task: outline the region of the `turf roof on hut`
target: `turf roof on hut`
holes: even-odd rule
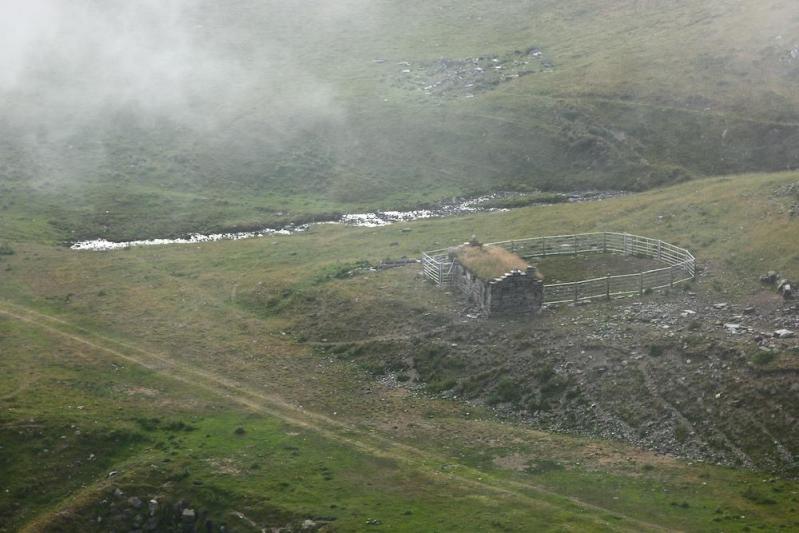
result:
[[[455,249],[455,257],[461,264],[479,278],[488,280],[499,277],[513,270],[525,271],[529,265],[526,261],[517,255],[503,248],[496,246],[473,244],[467,243]]]

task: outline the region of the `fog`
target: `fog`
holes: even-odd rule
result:
[[[285,136],[309,122],[326,121],[342,122],[344,117],[332,86],[291,62],[291,45],[275,40],[269,29],[274,20],[264,14],[269,10],[258,10],[250,22],[262,29],[256,39],[239,38],[237,25],[251,15],[234,1],[223,6],[191,0],[138,0],[134,2],[99,0],[4,0],[0,5],[0,116],[5,127],[35,132],[37,141],[64,139],[101,121],[113,120],[121,111],[142,125],[163,119],[200,132],[225,128],[247,116],[260,115]],[[363,6],[358,2],[331,1],[303,3],[304,16],[332,22],[352,15]]]
[[[541,0],[404,3],[385,0],[136,0],[0,0],[0,160],[24,181],[43,180],[53,183],[113,183],[126,179],[180,191],[193,184],[248,184],[248,191],[282,187],[284,192],[352,202],[427,188],[484,191],[499,186],[640,188],[699,175],[796,167],[795,133],[772,129],[768,121],[790,126],[799,114],[795,87],[798,47],[790,22],[777,21],[785,0],[769,0],[770,7],[748,0],[731,10],[722,2],[546,2]],[[538,49],[540,57],[522,58],[520,51]],[[479,56],[487,64],[463,74]],[[674,110],[665,123],[657,113]],[[765,133],[771,137],[751,148]],[[755,120],[726,123],[736,117]]]

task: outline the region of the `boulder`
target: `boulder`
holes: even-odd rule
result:
[[[783,279],[778,283],[777,288],[778,293],[785,299],[791,299],[793,296],[791,284],[787,279]]]
[[[141,499],[135,496],[133,496],[127,499],[129,505],[130,505],[134,508],[138,509],[142,507],[143,503]]]

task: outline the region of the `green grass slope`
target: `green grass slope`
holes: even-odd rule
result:
[[[132,518],[126,503],[113,496],[114,487],[141,498],[156,497],[170,507],[183,498],[217,522],[235,523],[239,511],[262,526],[335,516],[331,528],[345,531],[372,528],[376,519],[392,530],[529,529],[638,530],[653,528],[729,531],[796,527],[796,483],[757,473],[684,462],[612,442],[544,433],[497,419],[486,409],[383,386],[364,368],[319,353],[307,338],[326,334],[348,340],[440,328],[441,310],[457,305],[444,291],[432,290],[422,279],[388,273],[367,274],[364,283],[341,282],[361,261],[401,256],[460,242],[475,232],[484,241],[575,231],[630,230],[690,247],[707,273],[698,289],[729,302],[761,291],[756,277],[762,270],[777,269],[796,279],[796,220],[788,211],[799,200],[784,192],[799,179],[796,173],[708,179],[604,202],[526,208],[510,212],[428,220],[382,228],[315,227],[308,235],[99,253],[73,252],[57,246],[12,242],[14,254],[0,256],[1,427],[4,433],[0,509],[9,529],[64,530],[70,523],[83,530],[96,526],[98,517],[115,524]],[[37,230],[27,220],[12,221],[3,228],[20,236]],[[317,330],[300,329],[313,312]]]

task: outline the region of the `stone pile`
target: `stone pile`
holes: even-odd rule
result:
[[[769,271],[768,273],[761,276],[760,279],[761,283],[768,285],[774,286],[779,294],[786,300],[793,298],[793,290],[791,282],[786,278],[782,277],[777,271]]]

